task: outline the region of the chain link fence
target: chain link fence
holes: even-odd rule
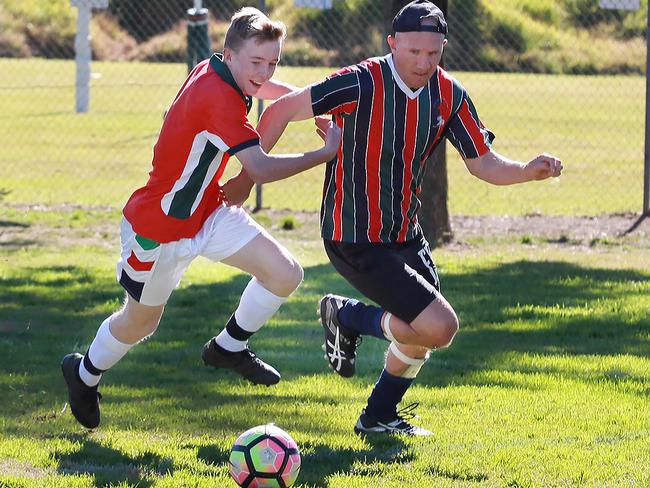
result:
[[[566,170],[561,180],[508,187],[493,187],[470,176],[452,146],[447,148],[451,213],[456,214],[591,214],[641,211],[643,197],[646,33],[647,0],[641,1],[637,10],[604,10],[597,0],[449,0],[449,41],[445,55],[445,67],[467,88],[484,123],[498,135],[493,149],[513,159],[528,160],[544,150],[563,159]],[[0,11],[0,203],[7,205],[72,205],[121,207],[133,190],[146,182],[154,144],[166,109],[187,75],[188,41],[188,10],[195,5],[189,0],[110,0],[106,9],[94,9],[90,23],[92,55],[87,111],[76,113],[77,75],[74,58],[78,10],[67,0],[3,0]],[[259,7],[288,25],[289,33],[276,77],[299,87],[317,81],[339,67],[387,52],[386,37],[392,3],[372,0],[269,0],[265,1],[206,0],[211,51],[220,51],[231,14],[244,5]],[[263,207],[318,210],[324,169],[318,168],[286,180],[263,186]],[[311,122],[293,123],[278,145],[277,152],[298,152],[320,145]],[[234,159],[229,174],[239,169]],[[313,8],[329,4],[331,9]]]

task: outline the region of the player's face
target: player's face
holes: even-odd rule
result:
[[[399,32],[392,36],[388,36],[388,42],[392,50],[394,64],[399,75],[406,84],[412,89],[417,89],[426,85],[436,69],[442,57],[443,49],[447,42],[443,34],[430,32]]]
[[[281,40],[269,41],[258,43],[253,39],[247,39],[237,51],[227,48],[224,49],[224,58],[237,84],[245,95],[255,95],[262,85],[270,79],[273,75],[280,58],[281,48]]]

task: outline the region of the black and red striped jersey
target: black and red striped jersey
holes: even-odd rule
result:
[[[420,206],[419,198],[426,160],[443,137],[447,138],[464,158],[476,158],[489,151],[495,135],[481,123],[471,99],[462,85],[443,69],[439,67],[426,86],[413,91],[399,78],[390,55],[372,58],[359,64],[341,69],[310,89],[314,115],[332,114],[344,133],[337,157],[327,164],[321,211],[321,232],[324,239],[349,242],[403,242],[414,237],[419,231],[417,212]]]

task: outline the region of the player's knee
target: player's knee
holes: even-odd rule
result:
[[[272,292],[280,296],[288,296],[296,290],[303,280],[304,274],[303,268],[301,266],[295,259],[291,259],[282,266],[282,270],[277,273],[272,279]]]
[[[160,319],[159,317],[148,317],[136,321],[132,323],[133,327],[137,330],[137,334],[141,340],[150,336],[154,334],[157,329]]]
[[[291,293],[297,289],[302,282],[304,277],[304,271],[302,267],[296,260],[292,260],[287,273],[285,284],[288,289],[288,293]]]
[[[428,343],[425,345],[431,349],[435,349],[447,347],[451,344],[459,328],[459,322],[455,313],[453,313],[441,321],[439,321],[431,325],[429,329],[430,332],[427,336]]]
[[[153,335],[156,331],[162,315],[162,311],[151,311],[150,313],[136,312],[130,309],[128,309],[114,319],[114,323],[118,322],[114,325],[119,325],[123,330],[128,331],[128,335],[133,339],[138,341]]]

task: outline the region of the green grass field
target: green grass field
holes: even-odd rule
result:
[[[152,152],[164,111],[185,77],[184,64],[95,63],[90,113],[74,114],[74,65],[73,61],[0,59],[0,106],[4,107],[0,116],[0,191],[5,202],[20,204],[71,204],[121,207],[131,192],[146,181]],[[592,77],[514,74],[454,73],[468,88],[485,124],[497,134],[494,149],[510,157],[528,160],[543,150],[561,157],[567,170],[560,180],[506,188],[494,188],[470,176],[453,148],[448,148],[450,207],[453,214],[571,214],[588,215],[641,210],[643,187],[643,115],[645,80],[638,76],[596,76]],[[319,208],[323,167],[264,187],[264,207],[312,210]],[[277,151],[294,152],[316,147],[319,143],[309,122],[294,124],[280,142]],[[281,67],[277,77],[300,85],[321,79],[328,69]]]
[[[0,242],[0,487],[230,487],[226,463],[230,446],[241,431],[271,421],[293,434],[302,452],[303,467],[296,486],[353,488],[380,487],[621,487],[650,485],[650,320],[649,246],[646,239],[619,238],[591,246],[526,241],[512,233],[496,242],[478,240],[435,252],[447,298],[458,309],[462,327],[451,348],[435,352],[404,401],[420,401],[418,422],[436,433],[431,439],[362,439],[351,430],[380,370],[385,344],[370,338],[361,345],[357,376],[347,381],[330,372],[322,358],[320,329],[314,313],[318,299],[325,291],[354,294],[328,264],[319,242],[315,216],[297,217],[297,230],[281,231],[277,214],[260,214],[258,218],[295,254],[305,268],[305,283],[253,341],[253,348],[282,372],[283,380],[274,388],[252,387],[229,374],[205,368],[200,362],[200,346],[224,325],[248,279],[231,269],[200,260],[194,263],[171,300],[156,336],[135,348],[104,377],[103,424],[94,432],[85,432],[63,408],[67,398],[58,362],[69,350],[85,351],[100,321],[119,305],[122,292],[112,276],[118,249],[117,212],[35,211],[25,214],[7,207],[0,208],[0,229],[15,233]]]
[[[58,361],[71,350],[84,352],[103,318],[119,307],[123,293],[112,273],[119,250],[119,209],[132,190],[145,181],[162,114],[185,76],[183,65],[96,63],[90,114],[74,115],[73,63],[64,61],[0,60],[0,201],[0,461],[0,487],[230,487],[226,461],[233,441],[244,429],[271,421],[290,432],[301,447],[303,465],[297,486],[338,488],[467,487],[589,487],[650,486],[650,269],[650,247],[645,233],[622,237],[607,236],[583,242],[507,232],[497,238],[473,238],[433,253],[441,271],[444,293],[459,313],[461,329],[451,348],[435,352],[404,401],[420,403],[418,422],[436,433],[430,439],[358,438],[351,429],[380,371],[385,344],[370,338],[361,345],[357,376],[347,381],[331,373],[322,357],[320,328],[314,312],[319,298],[326,292],[357,295],[331,268],[320,246],[316,215],[295,212],[319,207],[322,168],[264,187],[264,206],[290,209],[298,225],[294,231],[280,230],[282,214],[264,211],[256,217],[292,251],[305,268],[305,282],[253,341],[253,349],[280,370],[284,380],[274,388],[253,387],[228,374],[204,368],[199,357],[202,344],[223,327],[248,279],[232,269],[200,260],[194,263],[173,295],[156,336],[135,348],[104,378],[103,425],[92,433],[81,429],[64,406],[67,399]],[[642,196],[644,79],[637,77],[575,77],[457,73],[473,97],[485,123],[497,133],[496,150],[514,158],[530,158],[542,149],[564,158],[566,170],[561,180],[504,188],[491,187],[470,177],[452,148],[449,152],[451,214],[552,214],[585,215],[640,210]],[[299,151],[319,144],[308,123],[294,125],[279,143],[278,151]],[[281,68],[277,76],[300,85],[323,77],[325,70]]]

